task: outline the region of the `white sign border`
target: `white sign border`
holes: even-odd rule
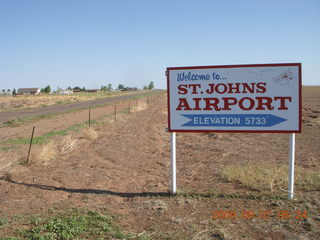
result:
[[[243,132],[250,133],[301,133],[302,127],[302,70],[302,63],[270,63],[268,64],[253,64],[231,65],[223,65],[201,66],[196,66],[174,67],[167,67],[166,75],[167,79],[167,88],[168,120],[168,132],[230,132],[239,133]],[[285,66],[294,66],[298,67],[299,75],[298,83],[299,91],[299,120],[298,118],[299,124],[299,128],[296,130],[265,130],[267,129],[259,130],[225,130],[213,129],[215,130],[207,129],[206,130],[200,129],[182,129],[184,130],[171,129],[170,102],[170,76],[169,72],[172,70],[182,70],[199,69],[232,68],[258,67],[283,67]]]

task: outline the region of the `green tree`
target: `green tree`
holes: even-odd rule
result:
[[[16,95],[17,93],[15,88],[14,87],[12,94],[12,95]]]
[[[101,86],[101,89],[99,90],[103,91],[107,91],[107,87],[105,86]]]
[[[118,89],[120,90],[124,89],[124,85],[123,84],[119,84]]]
[[[112,87],[112,84],[108,84],[108,91],[111,91]]]
[[[81,91],[86,92],[86,88],[84,86],[81,90]]]
[[[50,93],[51,92],[51,88],[50,85],[47,85],[44,89],[45,94],[46,93]]]
[[[143,88],[143,90],[148,90],[148,86],[146,85],[144,85]]]
[[[149,91],[150,90],[154,88],[154,84],[152,80],[148,86]]]

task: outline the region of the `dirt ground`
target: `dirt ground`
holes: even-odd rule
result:
[[[70,155],[62,156],[49,166],[30,166],[16,165],[0,182],[0,215],[8,217],[18,214],[46,214],[49,208],[64,209],[75,207],[98,210],[106,209],[116,217],[118,223],[128,231],[147,234],[153,239],[191,239],[196,240],[219,239],[318,239],[320,232],[320,189],[310,190],[299,187],[295,188],[296,198],[292,201],[286,200],[286,192],[272,194],[268,191],[251,189],[237,182],[229,182],[221,177],[221,172],[226,165],[256,164],[263,163],[270,166],[288,163],[288,134],[249,134],[231,133],[225,134],[183,133],[177,135],[177,183],[179,194],[172,196],[167,193],[169,188],[170,144],[170,134],[166,132],[167,122],[166,96],[162,95],[146,109],[125,115],[114,123],[93,126],[99,134],[97,139],[84,143],[79,150]],[[320,87],[303,87],[303,126],[302,133],[296,135],[296,167],[317,171],[320,169]],[[238,218],[217,218],[218,211],[235,213]],[[1,229],[0,237],[7,236],[12,229]],[[46,126],[51,124],[64,119],[47,119]],[[81,112],[66,114],[74,119]],[[261,214],[266,211],[271,214],[268,219]],[[4,138],[13,137],[8,133],[2,132]]]

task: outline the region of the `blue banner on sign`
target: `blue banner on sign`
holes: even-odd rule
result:
[[[181,115],[191,120],[181,126],[193,126],[206,127],[208,126],[223,127],[271,127],[288,120],[274,115],[268,114],[183,114]]]

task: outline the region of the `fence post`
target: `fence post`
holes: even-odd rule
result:
[[[131,103],[129,99],[129,106],[128,113],[130,113]]]
[[[89,110],[89,129],[91,125],[91,107]]]
[[[114,121],[116,121],[117,110],[117,106],[115,104],[114,106]]]
[[[33,126],[32,134],[31,137],[29,147],[27,161],[27,165],[29,162],[29,160],[31,149],[33,139],[35,128],[35,126]]]

